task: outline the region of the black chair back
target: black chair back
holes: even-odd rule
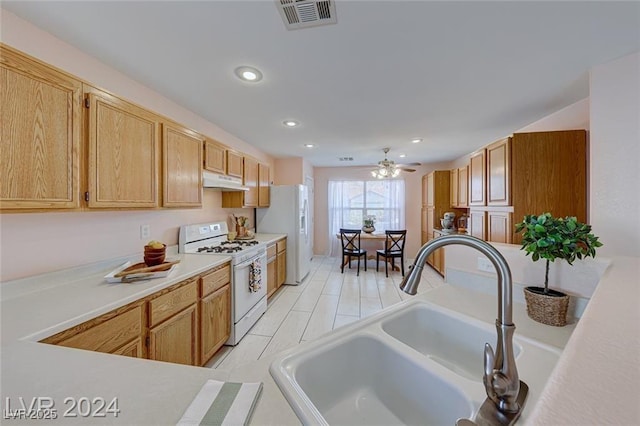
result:
[[[406,238],[406,230],[385,230],[386,237],[385,252],[388,253],[400,253],[404,251],[404,247]]]
[[[341,228],[340,231],[342,246],[343,253],[350,252],[358,252],[360,249],[361,239],[360,241],[362,231],[359,229],[347,229]]]

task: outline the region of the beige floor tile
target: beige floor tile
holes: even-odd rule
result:
[[[232,351],[216,368],[231,369],[240,365],[252,362],[257,361],[271,340],[271,337],[248,334],[240,341],[240,343],[234,347]]]
[[[295,304],[292,309],[294,310],[301,311],[312,312],[314,309],[323,289],[324,285],[324,281],[311,281],[303,293],[301,293]]]
[[[299,344],[311,315],[311,312],[290,311],[260,357],[267,357],[275,354]]]
[[[287,292],[288,288],[287,287],[274,303],[270,306],[262,317],[253,327],[249,332],[251,334],[266,336],[273,336],[297,300],[300,295],[299,293]]]
[[[361,313],[360,318],[364,318],[377,312],[382,310],[382,305],[379,297],[373,298],[366,298],[362,297],[361,300]]]
[[[349,315],[360,316],[360,286],[358,280],[350,280],[346,276],[343,284],[340,296],[337,313],[341,315]]]
[[[339,296],[327,295],[320,295],[319,299],[313,311],[306,329],[302,338],[303,341],[312,340],[333,329],[339,298]]]

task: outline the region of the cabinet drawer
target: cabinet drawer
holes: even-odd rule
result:
[[[76,334],[56,344],[62,346],[108,353],[112,352],[121,347],[126,343],[136,339],[140,339],[142,331],[142,308],[138,306],[130,310],[108,320],[100,323],[82,332]]]
[[[277,244],[277,253],[280,253],[286,250],[286,239],[281,239],[283,240],[277,241],[276,246]]]
[[[206,275],[202,276],[201,289],[202,293],[202,297],[204,297],[215,291],[230,282],[230,266],[227,264],[221,268],[214,271]]]
[[[173,290],[154,299],[149,302],[149,326],[152,327],[158,324],[181,311],[187,307],[197,302],[197,280],[192,280]]]
[[[275,244],[273,244],[267,247],[267,259],[270,259],[276,256],[277,252],[277,245]]]

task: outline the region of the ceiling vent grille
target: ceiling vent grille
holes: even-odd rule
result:
[[[335,3],[334,0],[276,0],[278,9],[287,29],[292,30],[336,23]]]
[[[354,160],[353,157],[347,156],[345,157],[338,157],[339,161],[352,161]]]

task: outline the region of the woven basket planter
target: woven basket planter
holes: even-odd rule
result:
[[[527,312],[530,318],[538,322],[549,325],[561,327],[567,324],[566,319],[569,302],[569,296],[563,293],[550,289],[546,295],[543,287],[526,287],[524,291],[527,307]]]

